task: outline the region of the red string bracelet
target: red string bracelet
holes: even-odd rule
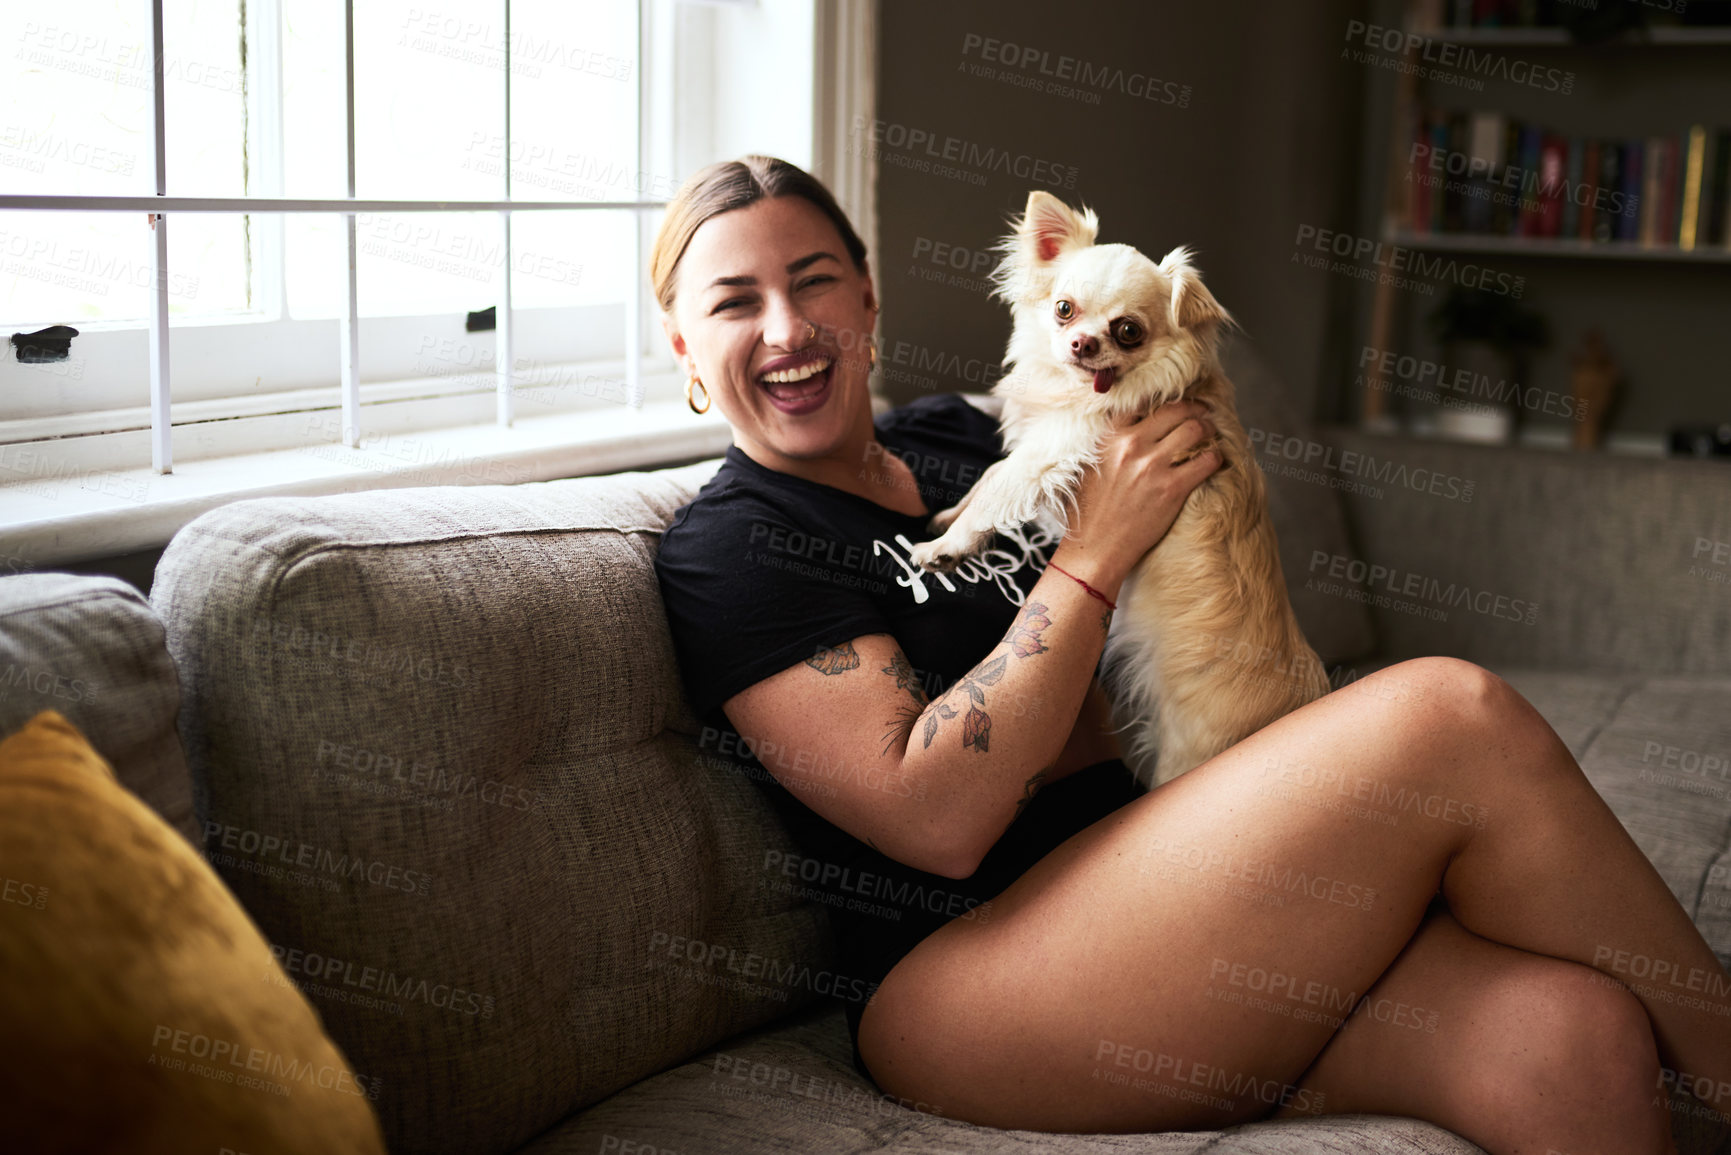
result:
[[[1088,594],[1104,603],[1110,609],[1114,611],[1118,607],[1100,591],[1092,586],[1084,580],[1059,567],[1055,562],[1048,562],[1048,567],[1053,569],[1079,583]]]

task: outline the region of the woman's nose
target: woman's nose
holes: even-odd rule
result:
[[[772,301],[768,305],[765,318],[764,341],[767,345],[790,349],[803,347],[815,334],[815,328],[799,310],[789,301]]]

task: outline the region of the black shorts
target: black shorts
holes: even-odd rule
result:
[[[1145,793],[1120,760],[1100,762],[1041,789],[982,860],[975,874],[952,885],[983,902],[995,898],[1065,840]],[[919,942],[953,919],[951,915],[914,909],[902,921],[886,927],[881,921],[842,917],[833,918],[842,969],[874,988]],[[858,1030],[866,1001],[847,1000],[845,1007],[855,1069],[876,1087],[858,1047]]]

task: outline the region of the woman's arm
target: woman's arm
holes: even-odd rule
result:
[[[1087,765],[1088,739],[1073,740],[1110,620],[1106,607],[1066,571],[1113,599],[1130,568],[1166,533],[1193,487],[1220,465],[1217,454],[1188,455],[1213,433],[1199,404],[1179,402],[1117,429],[1102,446],[1101,462],[1084,474],[1071,527],[999,644],[973,670],[928,702],[919,676],[890,635],[867,635],[817,653],[725,701],[722,709],[771,773],[817,813],[893,858],[939,876],[966,878],[1043,783]]]

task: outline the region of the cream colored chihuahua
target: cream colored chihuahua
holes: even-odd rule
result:
[[[994,293],[1012,308],[1013,330],[1004,362],[1011,370],[991,391],[1003,400],[1000,425],[1007,456],[987,469],[958,505],[935,514],[930,524],[942,536],[916,547],[910,558],[925,569],[946,570],[985,547],[992,535],[1035,520],[1064,527],[1082,471],[1098,460],[1098,449],[1114,418],[1185,398],[1205,402],[1212,412],[1224,465],[1193,491],[1166,537],[1132,569],[1121,589],[1104,652],[1103,681],[1122,732],[1125,761],[1147,787],[1162,785],[1330,689],[1321,663],[1303,636],[1288,600],[1260,468],[1255,463],[1216,352],[1219,329],[1232,320],[1203,284],[1186,248],[1176,248],[1158,264],[1127,244],[1095,245],[1098,217],[1085,207],[1079,214],[1047,192],[1034,191],[1010,235],[997,246],[1005,255],[993,274]]]

